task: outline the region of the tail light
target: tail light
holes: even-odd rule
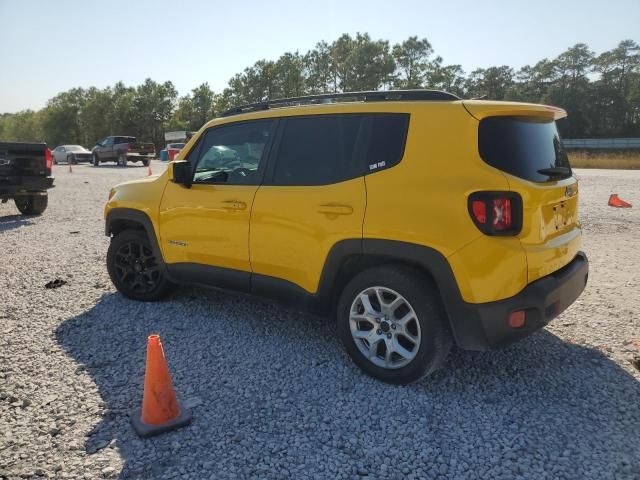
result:
[[[52,171],[53,161],[52,154],[51,150],[47,147],[45,149],[45,166],[46,172],[48,176],[51,175]]]
[[[468,197],[468,209],[471,217],[474,223],[479,230],[486,235],[499,236],[510,236],[520,233],[522,226],[522,201],[520,195],[514,192],[475,192]]]

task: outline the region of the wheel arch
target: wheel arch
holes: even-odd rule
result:
[[[441,253],[434,249],[426,246],[405,242],[381,239],[363,239],[341,241],[331,249],[324,266],[317,295],[322,301],[328,311],[335,312],[339,295],[348,282],[356,275],[367,268],[388,264],[405,265],[417,270],[432,279],[440,297],[456,342],[460,345],[469,345],[469,338],[485,338],[480,322],[475,322],[463,300],[452,269],[447,260]]]
[[[105,220],[105,235],[110,237],[116,235],[125,230],[131,229],[134,230],[140,230],[145,232],[151,244],[154,254],[158,259],[163,259],[162,253],[159,247],[158,239],[154,228],[150,218],[146,213],[139,210],[124,208],[113,208],[108,213]]]

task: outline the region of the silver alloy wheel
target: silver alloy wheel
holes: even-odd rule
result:
[[[421,337],[420,325],[416,313],[410,304],[403,296],[391,289],[379,286],[367,288],[357,295],[351,305],[349,323],[353,340],[362,354],[375,365],[387,369],[396,369],[404,367],[415,358],[420,347]]]

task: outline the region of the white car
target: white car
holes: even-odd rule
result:
[[[53,160],[54,164],[63,163],[77,164],[79,162],[91,162],[92,158],[91,152],[84,147],[79,145],[62,145],[55,148],[52,152]]]

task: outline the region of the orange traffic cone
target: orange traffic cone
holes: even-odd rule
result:
[[[150,163],[148,166],[148,176],[151,176],[152,175],[152,171]]]
[[[620,199],[617,194],[611,194],[609,198],[608,205],[613,207],[622,208],[631,208],[632,206],[631,204],[625,201]]]
[[[191,422],[191,414],[179,406],[172,383],[159,335],[150,335],[148,338],[146,360],[146,366],[142,410],[138,409],[133,412],[131,419],[135,431],[142,437],[149,437],[185,426]]]

